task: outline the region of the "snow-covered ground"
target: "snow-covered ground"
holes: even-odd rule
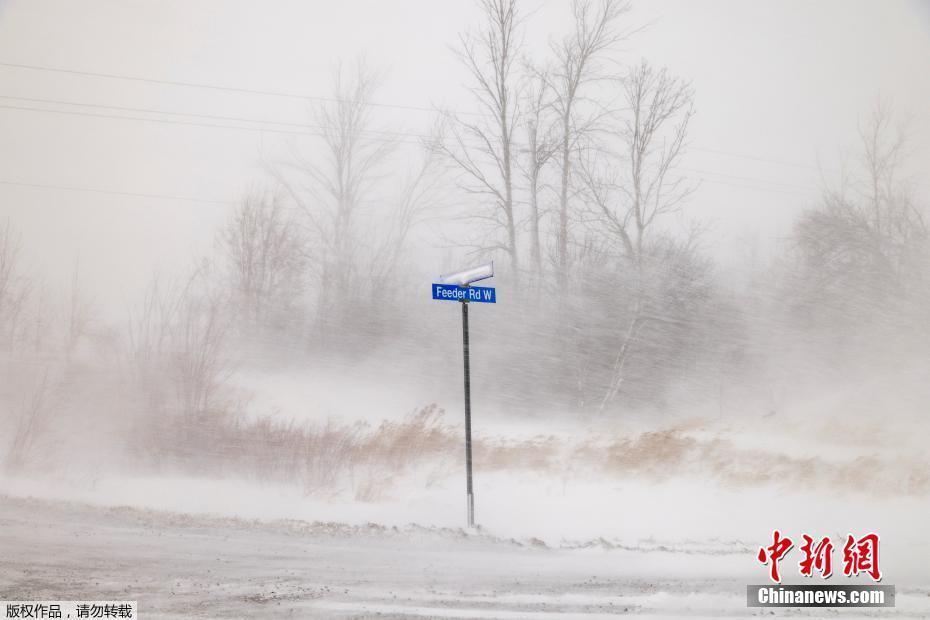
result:
[[[766,582],[767,570],[755,557],[776,528],[798,541],[803,533],[842,539],[875,531],[881,535],[882,583],[898,587],[897,607],[858,615],[930,617],[930,535],[924,526],[930,510],[930,469],[919,427],[924,393],[910,386],[911,400],[877,398],[890,391],[872,386],[833,394],[768,413],[748,412],[738,416],[674,416],[651,420],[641,415],[572,425],[558,418],[544,424],[489,414],[476,427],[475,480],[478,532],[463,532],[465,511],[461,424],[448,412],[431,431],[445,448],[395,462],[394,451],[405,452],[403,441],[377,459],[341,465],[340,475],[321,486],[234,475],[209,477],[179,466],[156,473],[113,466],[121,456],[102,450],[75,457],[74,466],[0,477],[0,598],[140,600],[145,618],[262,617],[270,610],[293,617],[598,617],[620,613],[707,617],[769,615],[746,607],[745,585]],[[255,392],[281,395],[253,401],[255,409],[282,408],[302,396],[273,385]],[[306,423],[316,423],[380,397],[357,392],[350,403],[333,402]],[[408,404],[385,397],[380,408],[367,406],[365,442],[380,432],[374,409],[397,411]],[[780,614],[846,618],[857,611],[775,611]],[[801,582],[794,555],[783,564],[786,583]],[[830,583],[850,582],[836,574]]]
[[[583,548],[555,548],[530,540],[510,540],[482,532],[470,534],[456,528],[359,526],[303,521],[257,521],[19,498],[0,496],[0,593],[5,598],[139,600],[142,618],[346,617],[533,618],[609,617],[620,614],[644,614],[655,618],[688,616],[709,618],[769,615],[745,608],[745,585],[762,581],[748,554],[731,541],[705,541],[701,547],[686,543],[628,549],[599,545]],[[930,612],[930,588],[898,585],[897,608],[860,613],[854,610],[797,612],[791,614],[829,618],[859,616],[926,617]]]
[[[803,532],[843,539],[847,533],[880,532],[883,583],[898,586],[897,607],[875,611],[777,611],[819,617],[875,616],[930,617],[930,578],[925,561],[930,548],[925,522],[930,510],[926,461],[914,436],[888,443],[886,435],[828,425],[802,425],[788,414],[743,421],[679,421],[667,427],[624,435],[567,435],[554,444],[514,435],[480,438],[487,459],[494,444],[520,447],[492,467],[478,459],[475,467],[478,532],[464,532],[464,481],[458,455],[438,465],[419,461],[397,472],[364,471],[373,481],[383,474],[386,492],[360,498],[356,481],[344,479],[329,489],[305,489],[297,485],[225,478],[93,472],[79,466],[52,477],[0,477],[0,594],[4,598],[139,599],[145,618],[261,617],[270,610],[293,617],[602,617],[622,613],[667,617],[734,617],[767,615],[746,607],[745,585],[767,581],[766,569],[754,557],[776,528],[798,540]],[[794,556],[783,563],[787,583],[800,582]],[[835,575],[831,583],[849,583]]]

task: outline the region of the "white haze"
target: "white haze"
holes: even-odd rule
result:
[[[461,33],[482,23],[474,2],[352,0],[336,3],[226,1],[162,2],[0,0],[0,257],[17,255],[10,287],[0,277],[0,521],[11,522],[0,557],[25,557],[24,539],[46,550],[82,548],[75,529],[115,541],[102,552],[175,558],[188,548],[170,537],[196,528],[192,567],[219,557],[233,531],[244,554],[273,540],[255,572],[304,566],[281,550],[296,538],[321,567],[314,579],[365,583],[378,604],[302,592],[285,601],[292,613],[432,615],[448,601],[450,616],[482,613],[468,587],[515,616],[626,603],[656,616],[745,614],[740,587],[765,579],[754,554],[776,528],[794,535],[881,532],[885,582],[899,585],[899,614],[927,614],[926,517],[930,508],[926,424],[930,339],[930,183],[930,14],[926,1],[638,1],[621,20],[637,32],[610,49],[604,65],[617,72],[645,59],[692,83],[695,113],[678,171],[697,189],[651,233],[637,271],[611,243],[598,255],[604,221],[577,206],[578,261],[563,274],[551,260],[535,270],[528,263],[526,188],[517,187],[523,272],[515,274],[505,252],[474,253],[480,201],[445,164],[393,262],[366,259],[393,230],[398,189],[414,174],[443,108],[468,116],[477,109],[466,71],[454,54]],[[323,158],[321,140],[218,117],[274,120],[277,129],[320,122],[312,103],[280,92],[333,99],[333,67],[353,69],[360,58],[380,76],[369,126],[403,141],[373,172],[344,264],[283,192],[285,242],[301,246],[282,258],[272,295],[251,297],[237,278],[230,237],[250,201],[272,206],[271,189],[296,180],[295,157]],[[494,258],[498,304],[469,304],[478,531],[465,532],[461,306],[429,298],[428,285],[441,274]],[[877,117],[907,135],[884,202],[899,235],[875,224],[856,205],[869,203],[862,142]],[[538,61],[552,54],[548,43],[570,32],[570,2],[518,1],[526,18],[524,52]],[[84,589],[96,573],[62,563],[45,584],[29,581],[31,564],[0,564],[0,598],[53,595],[68,574]],[[252,567],[215,576],[233,593],[205,612],[236,618],[256,613]],[[590,602],[575,586],[591,575],[631,588]],[[557,171],[547,168],[545,250],[553,253]],[[157,617],[172,617],[170,587],[143,592]],[[512,561],[527,583],[500,587],[480,572],[489,562],[500,579]],[[436,566],[459,566],[466,584],[433,586],[430,571]],[[600,81],[587,94],[613,106],[619,94]],[[389,587],[392,562],[407,564],[413,567]],[[533,548],[549,554],[545,570],[535,571]],[[101,586],[107,595],[125,589],[117,577]],[[693,245],[684,240],[691,224],[704,228]],[[592,200],[578,186],[572,205]],[[169,571],[155,574],[156,583],[175,582]],[[193,585],[189,601],[208,600]]]

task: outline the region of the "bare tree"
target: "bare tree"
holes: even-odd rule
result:
[[[696,188],[686,178],[678,175],[676,169],[682,159],[689,125],[693,115],[693,91],[689,83],[669,75],[665,69],[655,69],[644,61],[630,71],[623,81],[624,99],[628,107],[616,136],[620,148],[605,151],[591,150],[583,162],[581,173],[587,195],[604,230],[619,243],[623,256],[638,269],[642,266],[644,242],[647,232],[661,216],[674,212]]]
[[[623,382],[631,346],[647,321],[662,321],[662,315],[649,310],[647,302],[649,288],[654,284],[646,281],[647,234],[661,216],[674,212],[695,189],[685,178],[677,175],[676,169],[683,155],[689,124],[693,114],[693,93],[691,85],[643,62],[630,70],[622,83],[624,100],[628,107],[616,136],[619,146],[615,151],[589,150],[580,168],[588,199],[594,208],[595,219],[614,242],[625,262],[635,275],[629,296],[632,307],[612,365],[612,375],[601,405],[602,409],[615,398]],[[693,243],[698,231],[694,229],[685,250]]]
[[[908,148],[908,128],[905,122],[895,123],[893,109],[879,101],[874,107],[865,127],[860,129],[863,161],[867,172],[868,187],[864,202],[875,239],[873,243],[882,247],[881,253],[886,254],[901,284],[906,285],[900,277],[908,268],[919,274],[926,257],[924,253],[930,232],[925,221],[925,213],[918,204],[912,188],[904,177],[903,170]]]
[[[416,225],[422,221],[424,214],[435,198],[437,187],[441,177],[436,174],[436,160],[428,150],[419,165],[407,176],[399,195],[394,201],[392,212],[386,224],[372,243],[375,249],[370,258],[370,265],[367,271],[372,284],[384,284],[397,275],[401,262],[404,258],[410,236]]]
[[[20,255],[20,239],[7,221],[0,229],[0,329],[4,330],[0,343],[6,338],[11,345],[16,339],[18,321],[27,303],[33,284],[21,274]]]
[[[6,222],[0,230],[0,313],[5,311],[13,295],[13,291],[17,274],[17,262],[19,251],[19,240],[14,235],[10,223]]]
[[[375,183],[379,180],[378,169],[385,157],[395,149],[396,141],[383,135],[373,136],[370,101],[379,84],[377,76],[360,60],[349,75],[339,65],[334,72],[334,97],[316,110],[318,122],[322,127],[323,157],[307,159],[294,148],[293,161],[286,167],[297,172],[300,179],[295,180],[281,171],[273,171],[289,195],[305,216],[310,236],[308,253],[317,271],[322,317],[330,321],[345,307],[346,296],[356,291],[360,266],[365,265],[359,219],[372,217],[364,208]]]
[[[542,174],[545,167],[553,158],[560,148],[551,114],[552,107],[549,89],[549,77],[545,70],[538,70],[531,67],[527,69],[532,81],[523,94],[526,102],[523,106],[524,112],[524,128],[527,142],[523,170],[526,179],[530,211],[529,217],[530,231],[530,250],[532,264],[537,276],[542,272],[541,229],[542,212],[540,206],[540,195]]]
[[[51,294],[46,286],[40,286],[32,293],[29,305],[29,311],[26,317],[30,334],[24,334],[24,340],[31,338],[33,351],[37,353],[41,351],[45,345],[53,324]]]
[[[798,260],[794,283],[802,293],[799,302],[806,314],[821,316],[824,308],[857,308],[856,312],[848,316],[822,316],[831,326],[865,320],[876,327],[876,320],[865,309],[888,308],[888,304],[902,301],[913,293],[930,294],[930,274],[926,267],[930,249],[930,230],[902,171],[906,152],[907,132],[905,126],[896,126],[890,109],[878,104],[860,131],[862,169],[857,173],[846,173],[836,187],[825,189],[822,204],[804,213],[796,225],[793,238]]]
[[[498,235],[501,229],[505,238],[479,242],[478,250],[483,253],[502,251],[506,254],[515,277],[519,277],[520,266],[517,233],[517,222],[514,206],[514,133],[519,117],[516,64],[519,57],[521,18],[517,9],[517,0],[478,0],[485,22],[479,31],[461,35],[459,57],[472,78],[472,90],[481,112],[466,120],[461,116],[446,113],[443,134],[438,141],[439,147],[466,176],[465,191],[490,199],[493,207],[490,213],[472,215],[476,219],[487,221],[492,235]]]
[[[554,108],[559,118],[561,134],[558,154],[560,166],[558,222],[556,232],[557,245],[556,252],[557,269],[560,280],[565,280],[569,266],[570,209],[572,164],[580,142],[597,123],[602,111],[596,110],[583,119],[579,109],[585,86],[602,75],[601,58],[606,51],[628,35],[616,28],[617,19],[631,8],[625,0],[573,0],[574,28],[570,35],[552,46],[556,62],[550,76]]]
[[[237,305],[244,313],[251,327],[260,324],[270,310],[285,310],[303,293],[306,267],[305,238],[293,215],[289,212],[278,192],[255,188],[243,197],[239,206],[220,233],[219,242],[225,259],[226,267],[236,298]]]
[[[182,414],[196,414],[218,410],[224,405],[218,396],[228,377],[231,369],[225,353],[226,324],[221,315],[221,305],[218,300],[207,296],[188,295],[182,301],[178,318],[172,330],[172,341],[169,359],[178,410]]]
[[[127,355],[129,367],[134,379],[145,388],[151,383],[162,355],[167,349],[171,326],[178,311],[180,294],[171,286],[165,286],[159,277],[155,274],[146,289],[141,304],[136,308],[129,308],[127,312]]]
[[[867,174],[867,187],[863,193],[872,227],[879,236],[901,229],[896,224],[903,218],[906,224],[914,214],[909,198],[900,186],[898,176],[907,135],[902,127],[893,127],[893,114],[883,103],[878,103],[873,109],[870,117],[865,127],[860,127],[860,138],[863,146],[862,157]]]
[[[76,259],[73,271],[67,313],[66,353],[70,359],[81,339],[85,337],[92,323],[93,308],[82,292],[80,280],[80,264]]]
[[[51,388],[47,368],[39,380],[33,385],[32,389],[23,395],[21,408],[13,430],[12,441],[6,456],[5,463],[6,467],[12,469],[19,468],[25,464],[27,456],[34,447],[38,437],[45,431],[44,425]]]
[[[227,324],[222,315],[223,300],[210,293],[207,270],[201,268],[182,284],[164,284],[156,276],[152,281],[138,310],[129,312],[128,336],[130,368],[140,394],[147,398],[147,413],[198,414],[218,409],[223,405],[219,394],[232,369],[225,349]]]

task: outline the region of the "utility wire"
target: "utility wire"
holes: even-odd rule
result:
[[[237,87],[186,81],[167,80],[122,74],[86,71],[18,63],[0,62],[0,66],[20,69],[68,74],[98,78],[125,80],[146,83],[238,93],[334,103],[363,103],[370,106],[424,112],[444,112],[444,110],[434,107],[430,107],[356,100],[333,97],[327,97],[305,94]],[[486,114],[479,112],[456,111],[456,114],[464,115],[485,116]]]
[[[87,108],[98,108],[108,110],[127,112],[156,114],[174,116],[260,124],[274,125],[326,131],[333,128],[321,125],[232,116],[169,111],[151,108],[144,108],[125,106],[117,106],[102,104],[95,104],[55,99],[25,97],[9,95],[0,95],[0,99],[46,104],[63,105]],[[367,129],[362,129],[361,132],[396,136],[403,137],[417,137],[425,139],[432,139],[428,135],[407,132]],[[55,112],[59,111],[42,108],[28,108],[31,110]],[[114,116],[110,118],[130,118],[137,120],[131,117]],[[244,127],[230,127],[234,128],[253,129]],[[313,135],[325,135],[314,133]],[[218,125],[207,125],[213,127]]]
[[[0,109],[79,116],[95,118],[123,120],[200,127],[219,129],[228,129],[277,134],[325,137],[324,133],[320,131],[303,131],[278,129],[267,127],[253,127],[189,121],[162,119],[147,117],[108,114],[67,110],[59,110],[0,104]],[[418,145],[421,142],[411,140],[378,138],[367,138],[368,140],[395,143],[402,143]]]
[[[813,186],[799,185],[753,177],[748,177],[708,170],[693,169],[681,167],[677,169],[686,172],[690,172],[697,175],[710,175],[738,181],[744,181],[754,183],[767,184],[776,187],[794,190],[813,191],[818,191],[818,188]]]
[[[42,183],[35,183],[23,182],[0,179],[0,184],[14,186],[48,189],[77,192],[84,192],[133,197],[144,198],[151,198],[165,200],[193,202],[226,205],[232,205],[233,201],[226,201],[175,195],[157,194],[83,187]]]
[[[779,165],[817,170],[822,169],[812,164],[807,164],[796,162],[791,162],[783,160],[760,157],[752,155],[698,147],[690,147],[689,151],[692,150],[736,158],[775,164]]]
[[[188,117],[247,122],[278,124],[318,129],[318,131],[306,131],[286,130],[264,127],[253,127],[179,120],[175,120],[68,110],[59,110],[0,104],[0,108],[20,111],[82,116],[86,117],[157,123],[220,129],[226,129],[294,135],[325,136],[325,127],[317,125],[309,125],[293,123],[279,123],[272,121],[213,115],[181,113],[144,108],[138,108],[119,106],[102,106],[57,100],[19,97],[0,95],[0,99],[8,99],[108,109],[123,111],[184,116]],[[701,175],[714,175],[757,184],[766,184],[780,188],[815,191],[817,189],[752,177],[747,177],[712,171],[682,168],[681,170]],[[368,140],[390,143],[421,144],[417,141],[405,140],[401,138],[369,138]],[[423,134],[404,134],[400,132],[377,132],[401,136],[418,137],[424,139],[431,139]]]
[[[87,103],[54,99],[0,95],[2,99],[34,103],[71,106],[115,111],[254,124],[265,127],[255,127],[168,119],[41,108],[0,104],[0,108],[21,111],[71,115],[97,118],[159,123],[210,128],[253,131],[292,135],[306,135],[322,137],[329,128],[319,125],[243,117],[179,112],[137,107]],[[356,100],[191,82],[150,78],[122,74],[86,71],[17,63],[0,62],[0,66],[20,69],[78,75],[88,77],[125,80],[157,84],[307,100],[344,103],[363,103]],[[816,190],[769,180],[703,170],[689,170],[700,175],[703,181],[744,189],[801,195],[797,190],[812,191]],[[819,169],[811,165],[713,149],[691,147],[695,150],[736,158],[810,169]],[[79,191],[93,191],[122,195],[213,202],[184,197],[177,197],[60,186],[6,182],[3,183]],[[395,137],[381,141],[415,144],[406,138],[432,139],[434,137],[415,133],[365,129],[364,133]],[[363,102],[367,105],[424,112],[441,112],[438,108],[373,102]],[[715,179],[707,179],[704,175],[729,178],[743,183],[730,183]],[[291,127],[309,131],[282,130],[278,127]],[[462,113],[467,114],[484,115],[480,113]],[[757,184],[764,184],[773,187],[764,187]]]
[[[314,100],[324,102],[361,103],[355,100],[299,94],[240,87],[224,86],[192,82],[158,79],[122,74],[86,71],[19,63],[0,62],[0,66],[28,70],[59,73],[110,79],[117,79],[156,84],[252,94],[304,100]],[[771,163],[779,165],[819,170],[815,165],[763,157],[714,149],[691,147],[691,150],[706,152],[734,158]],[[439,108],[365,101],[366,105],[423,112],[444,112]],[[483,112],[455,111],[458,115],[488,116]],[[240,119],[249,122],[273,122],[248,119]],[[273,123],[280,125],[291,125],[291,123]],[[181,113],[160,112],[166,114],[179,114]],[[87,104],[69,103],[71,105],[85,105]],[[227,120],[240,120],[230,118]]]
[[[799,191],[784,189],[780,189],[769,187],[764,187],[747,184],[729,182],[711,178],[703,178],[699,179],[704,182],[741,189],[745,189],[765,193],[773,193],[798,196],[809,196],[811,191]]]
[[[0,178],[0,185],[19,187],[87,193],[93,193],[126,197],[145,198],[231,206],[236,203],[231,200],[219,200],[170,194],[162,194],[75,186],[46,183],[15,181]],[[800,196],[804,196],[809,194],[796,191],[784,190],[728,182],[715,179],[702,179],[702,181],[731,187],[739,189],[745,189],[763,193],[773,193]]]

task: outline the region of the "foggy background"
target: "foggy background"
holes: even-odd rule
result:
[[[686,208],[691,217],[714,223],[707,251],[741,265],[748,244],[767,250],[785,234],[799,211],[815,202],[821,189],[821,167],[831,180],[857,142],[857,127],[880,96],[893,104],[898,117],[913,119],[914,169],[926,168],[930,82],[923,65],[930,48],[930,17],[924,2],[659,2],[635,4],[622,25],[645,28],[607,56],[624,65],[645,58],[694,83],[696,97],[687,161],[688,176],[705,180]],[[322,6],[280,1],[260,8],[248,2],[196,3],[95,3],[92,9],[68,2],[0,2],[3,62],[321,97],[330,96],[333,64],[363,58],[383,76],[375,101],[420,109],[374,108],[375,129],[429,134],[436,119],[431,107],[475,111],[466,73],[451,49],[466,26],[478,26],[480,15],[473,3],[412,2],[389,7],[377,2]],[[15,110],[3,108],[3,181],[133,192],[233,202],[246,187],[266,180],[261,157],[277,158],[288,139],[311,144],[312,137]],[[66,279],[75,256],[80,254],[92,294],[105,296],[104,310],[119,306],[160,264],[171,268],[211,249],[215,228],[229,210],[222,205],[33,189],[4,184],[3,209],[30,240],[24,251],[45,276]],[[3,95],[312,124],[312,104],[307,100],[179,87],[2,66]],[[570,3],[547,2],[520,7],[528,17],[523,54],[540,63],[549,60],[548,41],[570,32]],[[2,105],[164,119],[156,115],[5,99]],[[433,251],[423,258],[430,274],[441,268]],[[212,121],[217,124],[257,126],[253,124]]]
[[[772,503],[778,485],[923,499],[930,485],[920,432],[927,403],[930,151],[930,9],[926,2],[519,2],[272,2],[0,2],[0,458],[9,486],[36,476],[77,477],[92,488],[114,475],[207,478],[293,485],[304,499],[362,502],[333,519],[411,519],[399,507],[408,491],[441,510],[436,523],[453,522],[461,474],[461,331],[458,305],[430,301],[427,287],[440,273],[495,259],[498,304],[471,308],[477,487],[504,500],[486,521],[513,528],[506,492],[535,474],[601,498],[599,480],[647,485],[635,492],[658,513],[664,496],[647,493],[651,482],[693,476],[728,493],[751,488]],[[481,91],[503,40],[510,42],[501,90]],[[555,516],[570,524],[585,508],[574,495]],[[158,482],[163,497],[197,495],[181,484]],[[55,450],[61,445],[96,446],[92,454]],[[653,535],[645,518],[623,532]],[[493,9],[504,8],[504,40]]]

